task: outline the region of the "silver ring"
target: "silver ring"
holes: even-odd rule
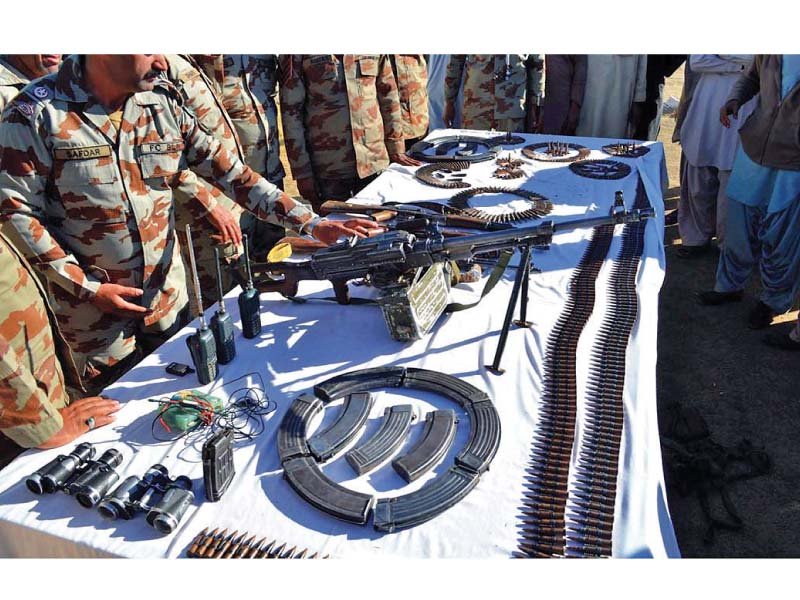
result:
[[[85,420],[85,423],[88,427],[90,431],[95,428],[95,418],[90,416],[90,417]]]

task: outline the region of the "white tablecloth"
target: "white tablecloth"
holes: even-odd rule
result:
[[[190,363],[184,338],[195,330],[189,326],[106,391],[125,402],[114,425],[91,432],[80,440],[97,443],[99,453],[112,446],[124,452],[120,475],[141,474],[156,461],[166,465],[172,474],[188,474],[194,481],[197,498],[177,532],[164,538],[145,525],[142,515],[131,521],[107,522],[66,495],[34,497],[23,484],[24,477],[65,450],[30,451],[0,472],[0,555],[174,557],[182,555],[193,536],[206,526],[245,531],[334,556],[507,558],[516,550],[524,474],[541,404],[543,354],[548,337],[564,307],[569,279],[587,244],[589,229],[558,234],[549,250],[533,252],[533,261],[542,272],[531,277],[529,313],[532,329],[511,329],[503,362],[504,376],[490,374],[484,367],[492,361],[513,278],[513,270],[477,308],[443,317],[430,335],[411,344],[391,340],[377,306],[342,306],[332,303],[294,304],[273,293],[262,295],[263,333],[254,341],[236,337],[238,356],[232,364],[221,366],[218,381],[202,389],[226,396],[244,383],[260,386],[257,372],[278,409],[266,419],[266,431],[253,442],[239,445],[235,454],[237,476],[220,503],[204,502],[200,448],[203,439],[155,444],[150,431],[155,405],[145,400],[198,386],[193,374],[182,378],[166,375],[163,367],[171,361]],[[292,400],[319,382],[345,371],[387,365],[415,366],[450,373],[486,391],[492,398],[502,421],[502,442],[490,469],[463,501],[433,520],[409,530],[388,534],[338,521],[304,503],[283,479],[276,449],[276,430]],[[629,345],[624,400],[626,418],[622,443],[613,540],[614,557],[675,557],[679,555],[666,501],[656,414],[656,346],[658,295],[664,272],[662,181],[665,170],[662,145],[654,143],[642,159],[620,159],[634,167],[631,176],[617,182],[578,178],[563,164],[536,163],[524,167],[533,177],[522,184],[554,201],[553,221],[607,213],[619,188],[631,206],[639,171],[658,216],[647,223],[644,253],[636,280],[640,307]],[[348,487],[383,497],[413,491],[444,470],[465,442],[470,422],[463,410],[443,398],[421,392],[379,390],[364,434],[374,432],[387,405],[411,402],[420,414],[404,447],[412,445],[420,434],[425,410],[453,407],[460,418],[456,440],[442,464],[409,486],[387,464],[357,478],[340,454],[322,468],[328,476]],[[360,194],[359,201],[446,199],[452,192],[423,185],[412,178],[413,169],[394,165]],[[598,293],[594,311],[584,330],[578,348],[578,382],[586,382],[588,355],[606,310],[606,295]],[[619,226],[598,280],[598,290],[603,290],[621,243]],[[467,179],[479,185],[498,184],[488,178],[490,163],[472,165]],[[303,282],[300,295],[331,295],[326,282]],[[311,432],[334,420],[338,401],[312,422]],[[454,291],[454,300],[474,299],[482,283]],[[610,140],[569,138],[597,150]],[[236,289],[227,296],[227,308],[237,320]],[[529,142],[543,139],[539,136],[526,136]],[[500,182],[516,188],[518,181]],[[479,196],[474,205],[489,202]]]

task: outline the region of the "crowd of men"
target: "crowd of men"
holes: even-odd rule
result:
[[[349,200],[391,164],[419,165],[406,151],[431,130],[442,127],[647,140],[658,136],[664,80],[686,61],[686,55],[504,55],[10,55],[0,58],[0,388],[0,431],[18,447],[52,447],[67,443],[88,429],[110,423],[119,404],[94,395],[189,321],[185,225],[191,225],[204,301],[217,301],[214,248],[227,260],[241,252],[242,234],[248,234],[254,255],[263,256],[289,229],[329,245],[343,235],[366,235],[376,225],[368,220],[331,221],[316,215],[323,200]],[[687,77],[676,131],[683,148],[679,223],[686,259],[700,254],[715,236],[722,250],[715,289],[698,297],[706,305],[740,300],[750,272],[759,266],[764,291],[749,325],[766,326],[773,316],[789,309],[797,291],[798,237],[790,235],[798,217],[799,172],[800,66],[794,56],[692,55],[687,62]],[[278,129],[280,113],[287,161],[302,199],[284,193]],[[770,337],[771,343],[794,349],[800,347],[800,328],[789,336]],[[235,285],[226,270],[223,291]]]

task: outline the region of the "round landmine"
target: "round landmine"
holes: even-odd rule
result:
[[[584,146],[578,144],[558,141],[547,141],[526,146],[522,150],[523,155],[534,160],[545,162],[573,162],[586,159],[590,153],[590,149]]]

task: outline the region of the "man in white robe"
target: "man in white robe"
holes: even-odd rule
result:
[[[685,163],[681,176],[681,192],[678,213],[678,225],[683,247],[677,251],[681,258],[691,258],[704,253],[715,233],[719,247],[724,245],[724,227],[727,204],[726,189],[739,141],[738,130],[755,107],[755,98],[742,106],[734,126],[726,129],[719,121],[719,106],[724,105],[733,84],[753,60],[753,55],[728,55],[692,54],[689,60],[692,71],[699,75],[691,103],[681,127],[680,136]]]
[[[646,100],[646,77],[647,55],[606,55],[588,54],[586,87],[576,136],[628,139],[632,135],[638,120],[638,113],[642,108],[636,104]]]

